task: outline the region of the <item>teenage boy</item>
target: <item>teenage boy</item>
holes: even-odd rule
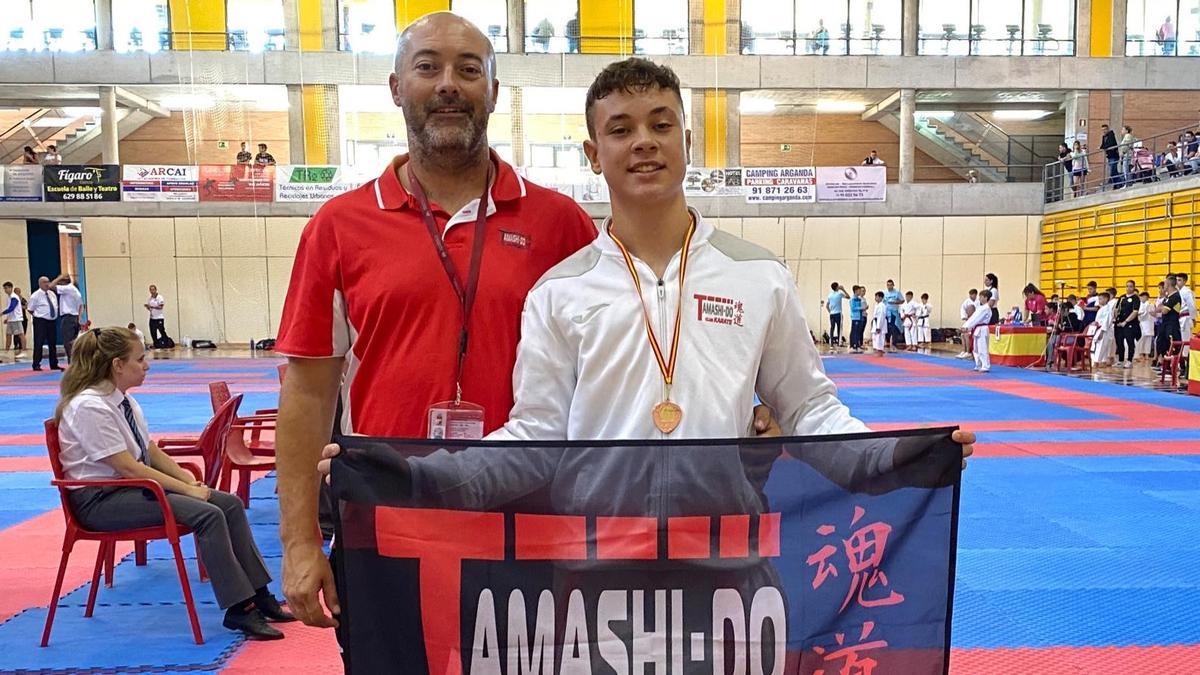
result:
[[[14,291],[14,285],[7,280],[3,285],[3,293],[0,297],[0,304],[3,308],[0,318],[0,332],[4,332],[4,349],[7,350],[11,344],[14,354],[14,360],[20,356],[23,346],[24,331],[22,322],[23,318],[23,309],[19,297]]]
[[[975,366],[974,370],[981,373],[986,373],[990,371],[990,364],[988,324],[990,319],[990,312],[986,311],[991,299],[991,292],[986,289],[978,293],[978,297],[981,302],[980,308],[973,312],[963,324],[964,341],[970,340],[972,344],[972,353],[974,357]]]
[[[842,309],[844,300],[850,298],[850,294],[837,282],[831,282],[831,292],[827,298],[826,305],[830,320],[830,330],[829,335],[831,348],[835,348],[843,342],[842,322]]]

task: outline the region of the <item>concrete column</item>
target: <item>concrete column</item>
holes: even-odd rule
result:
[[[916,56],[918,51],[919,31],[918,12],[919,0],[903,0],[902,13],[902,55],[907,56]]]
[[[117,107],[116,102],[116,91],[114,86],[99,87],[99,98],[101,114],[102,164],[119,164],[119,149]]]
[[[692,89],[688,126],[692,132],[691,136],[692,140],[690,165],[696,167],[706,166],[705,147],[705,129],[706,123],[704,90],[698,89]]]
[[[726,154],[724,166],[729,167],[736,167],[741,166],[740,147],[740,91],[734,90],[727,90],[727,99]]]
[[[525,153],[525,132],[523,110],[523,89],[519,87],[510,87],[510,117],[513,165],[518,167],[525,166],[526,162]]]
[[[689,0],[688,5],[688,54],[697,55],[704,54],[705,18],[705,0]],[[740,49],[730,53],[740,53]]]
[[[282,0],[283,10],[285,38],[285,51],[296,51],[300,49],[301,42],[300,37],[299,0]]]
[[[112,20],[112,0],[96,0],[95,4],[96,24],[96,48],[99,50],[112,50],[114,47],[114,38]]]
[[[1091,55],[1091,46],[1092,10],[1093,0],[1077,0],[1076,9],[1076,42],[1075,57],[1086,57]],[[1095,0],[1095,2],[1104,2],[1112,0]]]
[[[915,89],[905,89],[901,91],[900,104],[900,116],[899,120],[900,132],[899,183],[904,184],[910,184],[914,182],[915,170]]]
[[[1128,5],[1127,0],[1105,0],[1112,2],[1112,53],[1114,56],[1123,57],[1126,52],[1127,16]],[[1101,1],[1099,0],[1092,0],[1095,2]]]
[[[288,104],[288,130],[290,163],[301,164],[305,163],[305,131],[303,90],[302,85],[286,85]]]
[[[1072,91],[1067,93],[1064,103],[1065,122],[1064,137],[1069,145],[1074,141],[1078,133],[1090,134],[1091,130],[1087,128],[1086,123],[1081,127],[1081,123],[1090,118],[1089,91]],[[1092,140],[1089,135],[1088,141]]]
[[[1125,95],[1124,91],[1109,91],[1109,124],[1120,139],[1121,134],[1120,130],[1124,123],[1123,115],[1124,109]]]
[[[342,164],[342,152],[340,128],[341,123],[340,106],[340,89],[338,85],[325,85],[325,119],[327,139],[326,144],[326,163],[337,165]]]
[[[525,29],[524,0],[507,0],[508,30],[508,53],[521,54],[525,53]],[[514,145],[514,159],[516,156],[516,149]]]
[[[741,53],[741,8],[742,0],[726,0],[725,15],[725,54],[736,55]],[[731,164],[728,166],[735,166]]]

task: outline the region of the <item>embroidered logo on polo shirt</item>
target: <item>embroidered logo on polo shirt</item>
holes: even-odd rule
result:
[[[697,302],[697,320],[704,323],[711,323],[724,325],[743,326],[744,306],[742,301],[723,297],[698,294],[694,294],[694,298]]]
[[[529,239],[528,235],[516,232],[501,230],[501,242],[505,245],[523,249],[529,249]]]

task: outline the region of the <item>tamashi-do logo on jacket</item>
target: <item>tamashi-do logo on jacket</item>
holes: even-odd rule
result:
[[[737,326],[743,326],[744,306],[742,301],[723,297],[698,294],[694,294],[694,298],[697,302],[697,320],[701,322]]]

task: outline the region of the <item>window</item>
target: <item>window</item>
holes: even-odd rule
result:
[[[580,37],[578,3],[559,0],[525,0],[525,50],[530,53],[578,53],[580,49]]]
[[[166,0],[113,0],[112,7],[113,42],[114,50],[118,52],[144,51],[155,52],[170,48],[170,41],[168,11]]]
[[[8,0],[0,13],[0,41],[7,50],[27,50],[78,51],[95,49],[96,43],[95,9],[93,0]]]
[[[1194,0],[1128,0],[1126,24],[1126,56],[1171,56],[1175,55],[1200,56],[1200,4]]]
[[[237,0],[233,2],[227,2],[227,32],[228,48],[233,51],[249,51],[284,50],[285,36],[282,0]]]
[[[918,53],[928,55],[1048,55],[1069,56],[1075,53],[1075,22],[1076,0],[921,0],[919,7]]]
[[[799,0],[780,6],[777,0],[743,0],[741,29],[742,54],[844,55],[849,54],[901,54],[901,22],[902,0],[828,0],[819,4],[808,0]]]
[[[395,19],[395,0],[339,0],[339,50],[369,53],[393,53],[397,35]]]
[[[476,25],[488,38],[497,52],[508,52],[508,27],[507,4],[505,0],[453,0],[451,4],[451,11],[466,18]]]
[[[688,53],[688,9],[687,0],[658,0],[653,2],[634,2],[634,52],[638,54],[668,54],[680,55]]]

